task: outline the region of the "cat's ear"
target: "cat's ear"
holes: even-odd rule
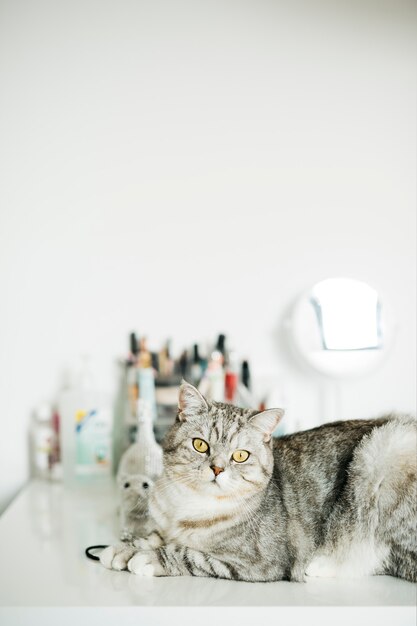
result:
[[[183,381],[180,387],[178,405],[178,413],[177,418],[181,421],[185,421],[190,418],[197,416],[208,411],[208,406],[207,402],[200,392],[192,385],[184,381]]]
[[[259,430],[263,433],[265,442],[269,442],[273,433],[283,416],[285,411],[283,409],[275,408],[273,409],[269,409],[255,414],[250,418],[249,423]]]

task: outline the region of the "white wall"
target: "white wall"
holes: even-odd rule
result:
[[[285,390],[290,418],[306,426],[319,422],[327,387],[294,363],[279,332],[282,319],[298,292],[327,276],[346,275],[366,281],[378,289],[394,312],[399,330],[389,358],[372,376],[340,386],[339,416],[369,416],[390,409],[415,410],[415,367],[415,8],[398,0],[375,3],[299,2],[253,2],[110,1],[3,0],[0,6],[0,171],[0,408],[0,511],[27,478],[26,432],[31,410],[38,401],[55,395],[63,367],[81,352],[93,353],[101,386],[114,384],[114,358],[125,351],[127,333],[134,328],[157,346],[166,336],[173,336],[178,346],[225,331],[252,363],[254,375],[268,376]]]

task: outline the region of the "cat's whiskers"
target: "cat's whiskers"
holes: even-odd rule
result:
[[[158,480],[157,485],[154,489],[153,493],[159,496],[163,496],[167,493],[172,493],[173,487],[189,487],[194,483],[194,479],[192,475],[183,475],[180,477],[173,478],[161,477]]]

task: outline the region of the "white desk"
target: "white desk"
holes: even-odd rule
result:
[[[107,544],[116,541],[115,492],[112,484],[76,492],[66,490],[60,485],[32,481],[20,494],[0,519],[0,625],[7,626],[18,624],[64,624],[66,619],[72,624],[92,623],[100,614],[100,623],[117,623],[123,614],[123,624],[139,624],[138,616],[146,616],[145,624],[166,623],[166,607],[183,607],[169,610],[170,625],[189,616],[198,626],[215,621],[243,624],[255,622],[259,626],[260,607],[275,607],[271,611],[284,618],[307,615],[310,624],[318,623],[322,624],[354,620],[359,625],[358,617],[372,613],[380,624],[386,621],[397,626],[415,623],[416,588],[414,584],[388,577],[373,577],[356,580],[333,580],[311,579],[305,584],[284,582],[268,583],[250,583],[188,577],[143,579],[126,572],[107,571],[98,562],[87,560],[83,550],[91,544]],[[95,607],[93,619],[87,607]],[[254,610],[256,606],[256,618],[251,617]]]

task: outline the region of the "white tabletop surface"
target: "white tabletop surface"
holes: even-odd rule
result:
[[[364,607],[376,607],[381,615],[387,615],[384,607],[393,609],[406,620],[398,623],[409,623],[407,619],[413,619],[416,602],[416,587],[411,583],[389,577],[372,577],[354,580],[309,579],[307,583],[276,582],[272,583],[251,583],[192,577],[141,578],[127,572],[107,571],[99,563],[85,558],[84,550],[88,545],[113,543],[117,538],[115,487],[111,484],[75,490],[64,489],[62,485],[33,481],[20,494],[0,519],[0,618],[2,607],[98,607],[319,607]]]

